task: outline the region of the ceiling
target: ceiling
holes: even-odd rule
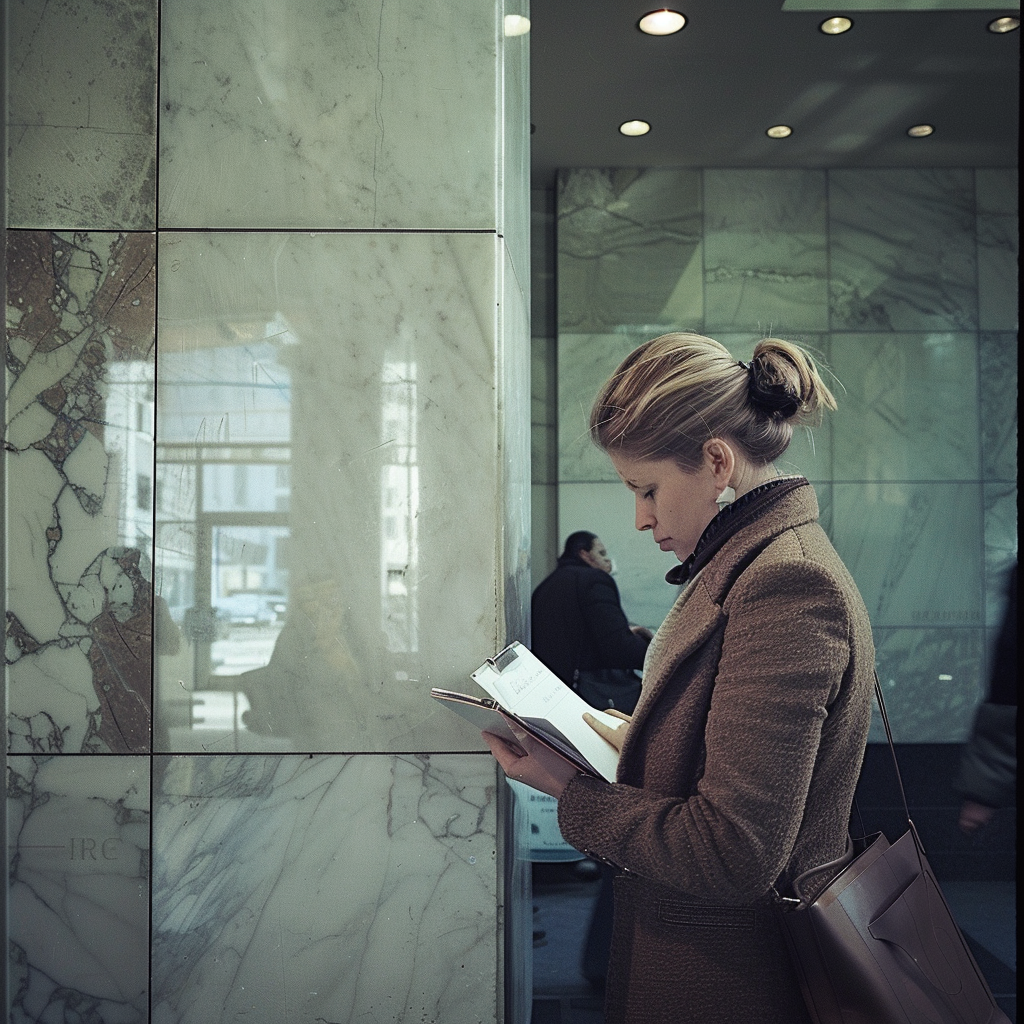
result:
[[[1020,30],[998,36],[985,28],[995,16],[1020,14],[1017,7],[976,10],[906,10],[912,0],[892,0],[902,11],[865,11],[841,7],[816,11],[783,11],[783,0],[682,0],[669,4],[689,19],[683,31],[668,37],[647,37],[636,28],[639,17],[660,5],[636,0],[532,0],[530,16],[533,187],[551,187],[558,167],[674,166],[683,167],[1017,167]],[[832,15],[847,15],[855,24],[844,35],[826,36],[817,26]],[[644,119],[653,126],[647,136],[626,138],[617,126],[630,119]],[[794,128],[789,139],[768,139],[764,130],[781,122]],[[936,126],[928,138],[908,138],[906,128],[924,122]]]

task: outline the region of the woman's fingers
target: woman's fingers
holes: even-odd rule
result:
[[[626,722],[630,722],[632,716],[613,708],[611,708],[604,711],[604,713]]]
[[[629,720],[628,716],[615,716],[623,718],[623,724],[614,728],[609,726],[588,713],[584,713],[583,718],[592,729],[596,732],[617,751],[621,752],[622,745],[628,728]]]

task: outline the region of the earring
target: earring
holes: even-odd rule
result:
[[[718,497],[717,502],[720,509],[735,501],[736,497],[735,491],[733,487],[727,486]]]

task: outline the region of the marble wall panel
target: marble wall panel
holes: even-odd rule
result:
[[[1019,223],[1016,215],[978,215],[977,222],[979,325],[982,331],[1016,330],[1018,326]]]
[[[457,0],[442,5],[360,0],[340,6],[321,2],[305,6],[297,18],[290,3],[271,0],[255,8],[241,0],[212,4],[191,0],[166,7],[161,18],[160,219],[164,227],[283,227],[409,229],[494,229],[499,209],[495,171],[496,135],[500,132],[495,91],[500,6]]]
[[[8,232],[5,461],[9,510],[6,523],[7,591],[6,649],[9,751],[38,753],[141,752],[150,748],[152,595],[153,399],[155,300],[155,241],[150,233]]]
[[[826,224],[826,180],[825,171],[795,170],[707,170],[703,174],[705,331],[715,337],[722,331],[751,331],[785,338],[798,331],[828,331],[828,262]]]
[[[531,221],[530,234],[531,256],[530,269],[531,291],[531,334],[535,337],[554,337],[557,333],[555,284],[556,278],[555,225],[555,189],[532,189],[531,194]]]
[[[654,336],[669,330],[700,330],[704,320],[701,206],[701,171],[683,169],[575,169],[560,173],[557,184],[558,320],[560,333],[607,333],[621,326],[632,326]]]
[[[560,485],[558,506],[559,538],[561,542],[573,531],[586,530],[596,533],[604,542],[614,564],[614,577],[619,589],[622,606],[630,621],[655,629],[660,625],[679,592],[679,588],[664,583],[665,574],[679,562],[673,554],[662,552],[652,540],[650,532],[640,533],[635,528],[635,508],[633,494],[620,482],[598,482],[584,483],[563,481]]]
[[[978,315],[973,173],[965,169],[903,170],[834,170],[829,172],[829,212],[831,327],[833,331],[969,331],[977,328]]]
[[[61,757],[15,755],[7,757],[7,926],[9,995],[4,1004],[11,1021],[101,1021],[105,1024],[145,1024],[149,1019],[149,839],[150,767],[148,757],[99,758],[68,755]]]
[[[837,334],[832,336],[832,368],[844,387],[838,394],[839,410],[834,416],[835,478],[839,480],[977,480],[980,472],[980,443],[978,433],[978,352],[976,334],[937,332],[915,334],[878,332],[869,334]]]
[[[635,347],[656,335],[649,332],[623,330],[616,333],[592,334],[559,333],[557,346],[558,414],[558,476],[561,481],[619,481],[606,455],[591,442],[589,434],[589,420],[591,408],[600,389],[622,361]]]
[[[498,247],[502,270],[501,309],[498,326],[501,350],[499,381],[501,390],[499,407],[501,472],[498,535],[501,539],[501,560],[497,578],[504,582],[502,614],[505,642],[517,639],[525,643],[529,638],[531,515],[530,449],[531,445],[531,356],[528,288],[524,291],[514,267],[512,254],[498,238]]]
[[[1007,574],[1018,556],[1018,489],[1016,481],[997,481],[983,484],[984,523],[985,593],[985,624],[993,629],[998,628],[1002,621],[1006,603]]]
[[[838,483],[833,484],[834,518],[832,536],[834,544],[858,584],[875,628],[899,627],[979,626],[983,624],[983,590],[981,485],[977,482]]]
[[[499,189],[498,230],[505,240],[514,270],[526,295],[530,295],[531,214],[530,191],[530,69],[529,0],[504,0],[494,6],[499,18],[499,76],[497,109],[498,141],[495,171]],[[526,18],[526,32],[521,31]]]
[[[336,752],[480,748],[480,735],[428,698],[430,685],[457,688],[501,640],[504,607],[495,583],[500,548],[498,456],[502,393],[496,394],[497,251],[494,234],[393,234],[169,233],[161,234],[159,468],[173,474],[197,458],[223,462],[204,471],[202,498],[183,487],[160,494],[159,513],[197,539],[180,555],[160,549],[157,588],[161,594],[174,565],[192,588],[174,614],[193,655],[194,675],[160,680],[160,692],[201,694],[207,720],[199,730],[169,728],[170,750],[231,749],[290,749]],[[280,605],[274,622],[209,624],[212,598],[242,587]],[[526,453],[526,310],[521,294],[510,317],[521,364],[518,438]],[[235,704],[222,710],[221,734],[209,732],[218,690],[246,698],[248,718],[240,729]],[[215,550],[214,530],[234,529],[236,551]],[[217,479],[227,491],[212,509],[206,496]],[[520,568],[519,540],[508,557]]]
[[[416,1024],[426,1020],[494,1022],[497,1018],[494,967],[497,953],[496,768],[490,755],[327,756],[251,755],[242,757],[157,757],[154,762],[154,873],[152,969],[153,1023],[210,1024],[244,1017],[251,1022],[372,1020]]]
[[[975,173],[975,183],[977,211],[981,215],[994,214],[1016,215],[1018,211],[1019,173],[1018,168],[976,168]]]
[[[73,4],[42,4],[29,0],[14,0],[6,5],[7,129],[6,177],[8,192],[7,225],[11,227],[90,230],[107,229],[146,230],[155,226],[156,140],[156,50],[157,0],[122,0],[114,5],[103,0],[86,0]]]
[[[975,707],[984,694],[983,663],[984,630],[971,628],[878,628],[874,628],[877,672],[882,686],[894,741],[898,743],[963,743],[969,735]],[[875,710],[868,742],[885,742],[885,734],[878,714]]]
[[[982,454],[982,470],[985,479],[1015,480],[1017,476],[1017,458],[1018,341],[1016,333],[986,333],[979,335],[980,358],[979,381]]]

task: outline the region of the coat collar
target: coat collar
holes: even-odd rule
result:
[[[708,640],[719,626],[723,615],[722,605],[735,579],[764,548],[786,530],[817,521],[819,510],[814,490],[803,476],[781,481],[765,493],[765,500],[749,503],[730,517],[729,528],[718,535],[707,559],[701,559],[691,579],[670,610],[649,649],[644,671],[643,691],[621,753],[626,756],[632,740],[639,735],[639,727],[679,664]]]

